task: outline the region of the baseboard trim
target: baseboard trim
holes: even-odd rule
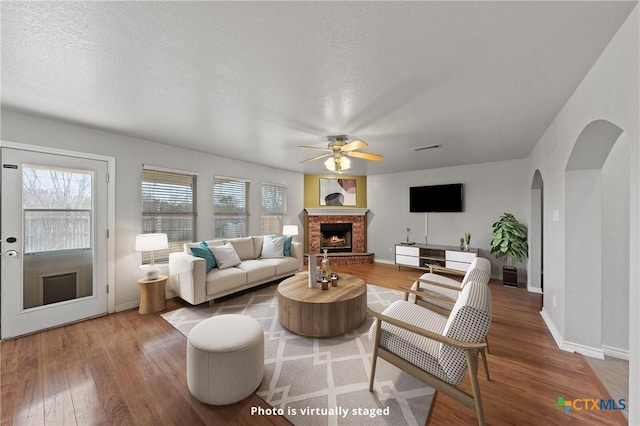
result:
[[[583,355],[598,359],[604,359],[604,350],[576,343],[570,342],[565,341],[564,344],[567,350],[574,352],[579,353]]]
[[[604,355],[607,356],[628,361],[630,360],[630,354],[628,349],[624,349],[603,345],[602,348]]]
[[[374,256],[374,263],[393,264],[391,265],[396,264],[394,263],[396,262],[381,258],[375,258]]]
[[[550,317],[546,310],[543,308],[540,313],[547,327],[555,341],[558,347],[562,350],[573,352],[573,351],[564,347],[564,340],[561,334]]]
[[[126,310],[137,308],[139,307],[139,301],[137,300],[135,301],[134,301],[122,304],[116,305],[115,310],[117,312],[125,311]]]
[[[596,348],[564,340],[561,334],[550,317],[547,311],[543,308],[540,313],[548,329],[552,335],[559,349],[570,352],[579,353],[583,355],[598,359],[604,359],[605,355],[608,356],[629,361],[630,357],[629,350],[612,347],[604,345],[600,348]]]
[[[543,292],[541,288],[535,287],[527,287],[527,291],[533,293],[539,294],[543,294]]]

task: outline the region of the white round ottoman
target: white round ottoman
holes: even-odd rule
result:
[[[231,314],[211,317],[197,324],[190,332],[187,343],[187,380],[188,388],[192,395],[203,403],[215,405],[226,405],[242,400],[254,392],[262,382],[264,370],[264,332],[259,322],[249,316]]]

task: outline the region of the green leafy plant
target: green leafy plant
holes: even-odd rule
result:
[[[527,228],[519,222],[511,213],[504,213],[492,226],[493,230],[492,234],[491,251],[498,258],[507,255],[507,266],[511,266],[511,258],[521,261],[523,258],[528,256]]]
[[[466,245],[468,245],[470,244],[471,234],[470,232],[465,232],[465,237],[464,235]]]

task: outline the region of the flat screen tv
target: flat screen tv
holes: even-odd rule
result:
[[[410,212],[463,212],[463,184],[457,183],[454,184],[423,186],[410,187]]]

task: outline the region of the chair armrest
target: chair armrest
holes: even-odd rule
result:
[[[182,252],[169,253],[169,288],[180,297],[191,304],[195,305],[206,302],[206,263],[204,259]]]
[[[367,312],[371,315],[378,321],[382,321],[415,333],[419,335],[445,344],[463,349],[469,350],[486,348],[487,344],[485,342],[481,343],[474,343],[459,341],[425,329],[407,323],[388,316],[367,307]]]
[[[456,291],[458,291],[458,292],[462,290],[462,288],[458,286],[458,287],[443,283],[431,280],[420,278],[417,279],[418,282],[436,286]]]
[[[402,287],[397,287],[398,290],[404,292],[406,295],[411,294],[416,296],[416,304],[418,299],[418,297],[422,299],[428,299],[440,302],[445,303],[452,306],[455,305],[455,301],[445,298],[440,297],[420,291],[412,290],[414,289],[409,289]],[[408,299],[405,295],[405,302]]]

